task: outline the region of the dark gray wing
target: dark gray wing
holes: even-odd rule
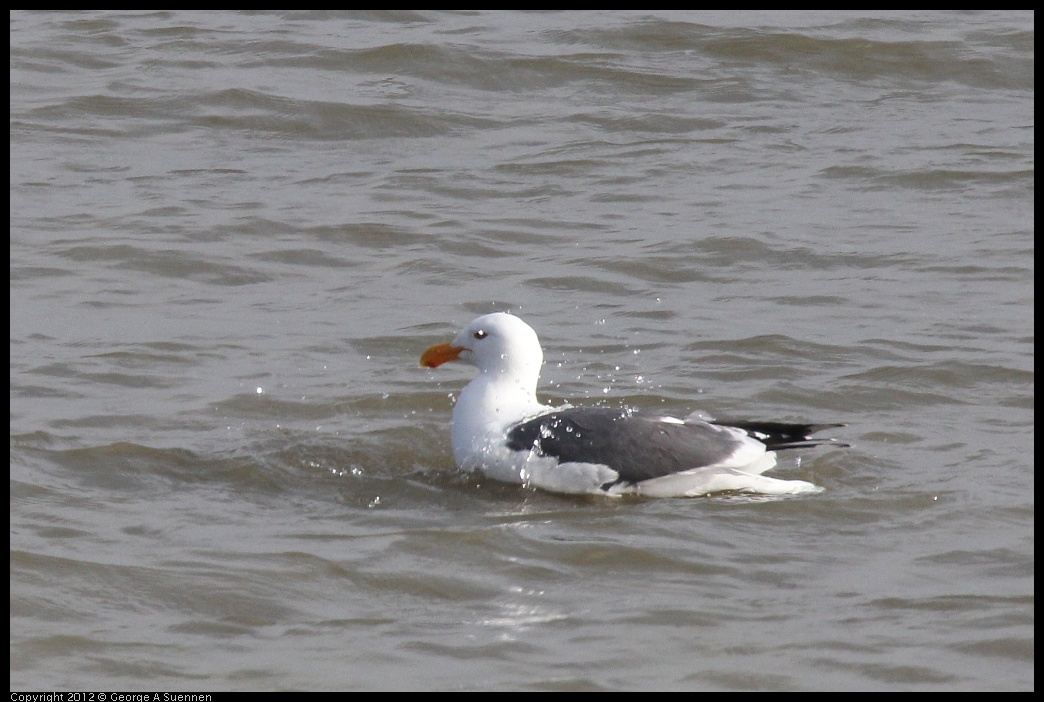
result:
[[[726,430],[702,421],[681,423],[643,417],[629,409],[595,408],[569,408],[552,412],[523,422],[510,429],[507,435],[508,447],[514,450],[534,450],[540,455],[555,457],[561,462],[581,462],[607,465],[619,474],[617,482],[633,483],[721,462],[731,456],[743,441]]]

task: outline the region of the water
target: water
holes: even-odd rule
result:
[[[1034,16],[1032,12],[588,12],[584,13],[18,12],[11,13],[11,680],[12,690],[826,690],[1029,690],[1034,688],[1033,309]],[[727,417],[848,423],[838,436],[854,446],[785,455],[775,474],[824,486],[820,495],[770,501],[732,496],[663,500],[568,498],[460,477],[451,463],[448,414],[469,368],[418,369],[419,352],[492,310],[515,311],[536,327],[546,349],[541,398]]]

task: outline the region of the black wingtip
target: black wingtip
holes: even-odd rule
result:
[[[713,424],[738,428],[744,431],[750,436],[762,442],[771,450],[806,448],[827,445],[839,448],[851,446],[832,438],[812,438],[812,435],[828,429],[834,429],[846,426],[842,423],[803,424],[778,422],[715,420]]]

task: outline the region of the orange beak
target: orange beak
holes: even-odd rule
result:
[[[461,352],[464,350],[463,347],[456,347],[448,343],[437,344],[427,349],[422,355],[420,359],[420,365],[429,368],[435,368],[449,361],[457,360]]]

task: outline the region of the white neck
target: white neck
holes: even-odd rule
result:
[[[453,450],[458,463],[486,443],[502,440],[505,432],[512,425],[527,417],[539,413],[547,408],[536,399],[536,376],[529,382],[514,378],[508,374],[483,372],[464,388],[453,410],[452,435]]]

